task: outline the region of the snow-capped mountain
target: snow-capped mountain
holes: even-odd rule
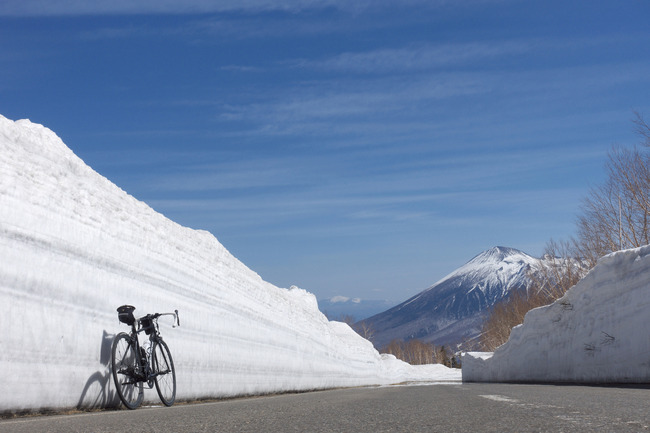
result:
[[[464,265],[421,293],[386,311],[371,317],[362,322],[374,332],[372,340],[376,347],[382,348],[393,340],[402,340],[417,339],[439,345],[459,343],[477,336],[487,309],[503,298],[513,289],[528,288],[533,283],[529,275],[541,267],[540,260],[516,249],[497,246],[481,253]]]

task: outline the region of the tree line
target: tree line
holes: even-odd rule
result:
[[[435,364],[442,364],[448,367],[453,368],[460,367],[460,361],[455,353],[444,346],[437,346],[431,343],[427,343],[416,339],[406,341],[398,340],[391,341],[387,346],[380,350],[381,353],[386,353],[391,354],[400,359],[412,365]]]

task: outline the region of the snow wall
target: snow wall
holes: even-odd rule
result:
[[[462,357],[462,381],[479,382],[561,382],[584,383],[650,383],[650,246],[617,252],[602,258],[590,273],[553,304],[532,310],[525,316],[524,323],[514,328],[508,341],[493,353],[468,353]]]
[[[161,332],[170,347],[177,369],[177,399],[192,399],[401,382],[405,380],[432,380],[453,375],[440,366],[414,367],[378,352],[344,323],[329,322],[318,309],[315,296],[299,288],[283,289],[270,285],[230,254],[210,233],[182,227],[133,198],[83,163],[51,130],[26,120],[12,121],[0,116],[0,304],[4,307],[0,319],[0,412],[56,408],[113,406],[118,403],[110,372],[111,345],[114,335],[129,328],[117,321],[116,308],[123,304],[134,304],[136,316],[179,309],[181,327],[171,328],[171,319],[160,318]],[[159,401],[154,389],[145,391],[145,401]]]

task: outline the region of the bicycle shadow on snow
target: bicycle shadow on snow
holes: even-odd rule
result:
[[[99,358],[99,362],[103,368],[92,374],[87,381],[77,404],[77,409],[86,409],[110,407],[118,407],[120,400],[113,385],[111,370],[111,352],[112,344],[115,334],[110,334],[104,329],[100,345]]]

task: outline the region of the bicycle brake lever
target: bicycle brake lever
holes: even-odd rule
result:
[[[175,311],[177,326],[180,326],[180,323],[179,316],[177,308]]]

